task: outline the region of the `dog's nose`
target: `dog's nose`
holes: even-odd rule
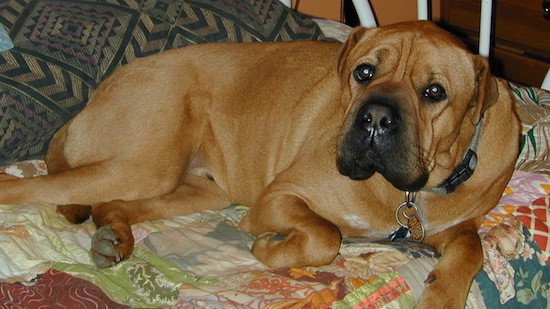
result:
[[[373,104],[368,104],[363,107],[358,115],[359,121],[364,129],[368,130],[371,134],[378,133],[383,133],[389,131],[397,125],[397,118],[395,111],[390,107],[386,105],[375,103],[371,103]]]

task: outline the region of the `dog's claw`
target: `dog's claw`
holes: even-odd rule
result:
[[[257,240],[264,242],[278,242],[283,241],[286,237],[286,235],[280,233],[270,232],[265,232],[267,233],[260,234],[257,238]]]
[[[437,278],[436,273],[435,275],[432,271],[428,276],[426,280],[424,282],[427,284],[433,283],[436,279]]]
[[[97,266],[103,268],[112,266],[121,261],[122,259],[116,247],[120,242],[118,238],[113,229],[103,226],[93,235],[92,239],[92,243],[91,250],[92,258]]]

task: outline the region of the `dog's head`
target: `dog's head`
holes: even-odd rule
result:
[[[425,187],[437,186],[449,175],[461,160],[469,144],[476,126],[486,109],[496,102],[498,95],[496,82],[490,74],[486,59],[469,53],[456,39],[429,21],[406,23],[372,29],[358,28],[353,31],[341,51],[338,68],[342,83],[342,99],[347,106],[346,117],[339,142],[337,163],[339,171],[350,178],[359,180],[368,178],[377,172],[384,176],[395,187],[401,190],[416,191]]]

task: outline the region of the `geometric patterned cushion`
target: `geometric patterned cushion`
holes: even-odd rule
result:
[[[84,107],[92,91],[110,74],[117,68],[138,58],[176,47],[208,42],[240,42],[298,40],[317,40],[323,38],[320,30],[312,19],[289,9],[276,0],[152,0],[40,1],[21,0],[17,1],[2,1],[0,8],[0,22],[6,29],[15,46],[7,51],[0,52],[0,166],[28,159],[43,158],[49,140],[60,127]]]
[[[543,252],[550,252],[550,197],[542,197],[532,202],[529,206],[519,206],[515,214],[518,218],[531,232],[535,242]],[[548,256],[546,261],[550,264],[550,256]]]

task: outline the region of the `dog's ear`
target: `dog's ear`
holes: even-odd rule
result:
[[[338,74],[343,77],[344,71],[347,66],[347,60],[350,52],[353,48],[360,40],[363,35],[369,29],[362,27],[357,27],[353,29],[348,38],[345,42],[342,48],[339,53],[338,58]]]
[[[472,121],[474,125],[478,123],[483,116],[484,112],[491,106],[497,102],[499,96],[497,80],[491,75],[488,60],[480,56],[474,56],[474,63],[476,72],[477,94],[477,98],[474,99],[475,109],[474,113],[472,116]]]

